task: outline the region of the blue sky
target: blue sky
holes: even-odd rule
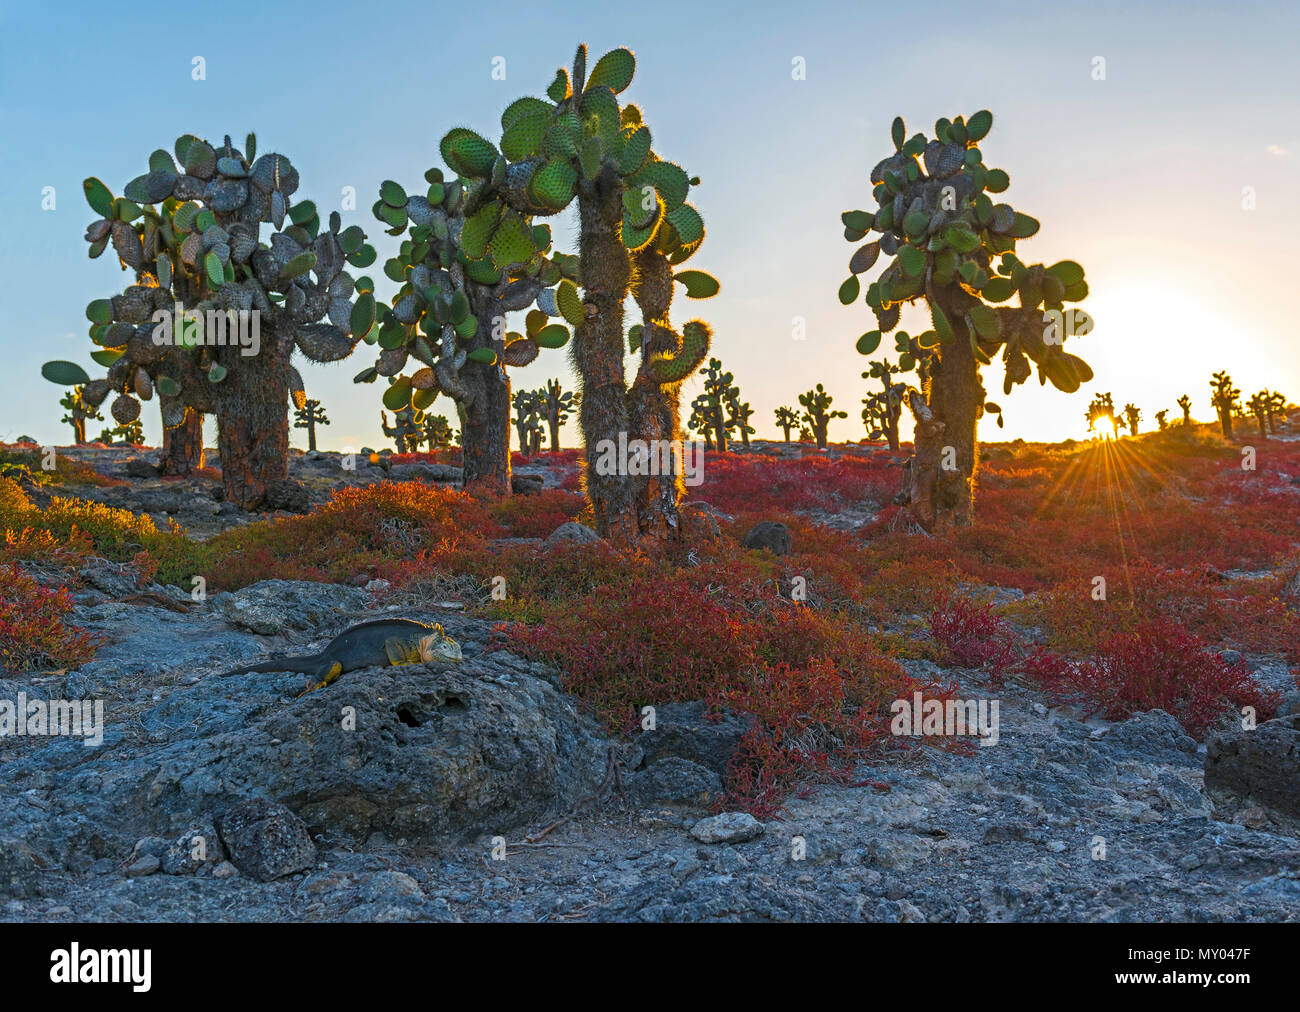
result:
[[[82,235],[93,215],[81,196],[81,179],[99,175],[116,192],[145,168],[149,152],[188,132],[217,140],[257,132],[260,151],[283,151],[301,171],[301,196],[335,209],[345,186],[356,187],[358,208],[343,218],[365,228],[379,248],[379,295],[393,293],[380,268],[395,245],[368,212],[382,179],[418,184],[447,128],[468,124],[496,140],[501,109],[522,94],[540,94],[582,40],[594,55],[624,44],[639,58],[636,79],[622,98],[642,107],[660,153],[703,179],[693,194],[710,234],[691,265],[717,274],[723,291],[708,302],[676,301],[674,320],[704,317],[715,327],[714,348],[754,406],[760,435],[774,435],[772,409],[821,381],[850,416],[832,425],[832,439],[858,439],[866,362],[852,347],[873,322],[865,305],[842,307],[835,298],[852,248],[841,236],[840,211],[870,205],[868,171],[887,152],[892,117],[930,133],[936,118],[993,109],[994,130],[981,146],[987,162],[1011,173],[1010,202],[1044,222],[1020,254],[1031,261],[1079,260],[1087,270],[1096,330],[1068,346],[1093,364],[1097,380],[1072,397],[1031,383],[1002,398],[998,367],[985,380],[1006,412],[1006,436],[1052,439],[1085,435],[1084,408],[1093,389],[1139,404],[1147,421],[1187,391],[1196,416],[1209,419],[1208,374],[1226,367],[1246,394],[1268,385],[1300,400],[1300,365],[1293,310],[1300,147],[1300,7],[1272,4],[743,3],[663,2],[647,7],[601,3],[361,3],[177,5],[150,15],[85,3],[33,5],[4,0],[0,12],[0,221],[0,309],[6,368],[0,371],[0,438],[67,442],[56,388],[38,376],[42,361],[64,357],[90,366],[84,306],[127,282],[110,255],[89,261]],[[320,434],[325,447],[379,445],[379,387],[350,383],[373,356],[360,351],[342,364],[299,366],[334,423]],[[565,352],[545,352],[535,365],[513,373],[516,386],[536,387],[556,374],[574,386]],[[568,218],[554,221],[559,248],[574,249]],[[159,440],[158,413],[149,405],[143,415],[149,441]],[[206,80],[192,79],[193,57],[206,61]],[[505,57],[505,81],[491,76],[495,57]],[[1094,58],[1105,59],[1105,80],[1093,80]],[[791,77],[796,56],[806,64],[806,80]],[[1242,209],[1245,187],[1254,189],[1255,211]],[[792,338],[794,318],[805,320],[805,340]]]

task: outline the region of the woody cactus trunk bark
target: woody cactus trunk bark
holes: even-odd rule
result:
[[[203,426],[203,415],[191,408],[185,411],[184,421],[179,425],[171,427],[163,426],[163,446],[159,470],[161,474],[171,476],[187,476],[204,467]]]
[[[599,534],[615,543],[631,544],[639,535],[635,491],[623,475],[603,473],[601,456],[611,440],[616,446],[621,433],[628,440],[630,414],[625,394],[623,369],[624,323],[623,303],[631,278],[631,258],[621,239],[622,191],[616,170],[607,163],[595,180],[582,182],[579,194],[580,241],[585,318],[575,329],[572,350],[573,361],[583,381],[579,420],[586,450],[586,488]]]
[[[930,374],[922,393],[909,392],[909,406],[915,418],[914,451],[903,489],[917,522],[927,530],[939,530],[969,524],[973,510],[975,465],[977,458],[977,421],[985,393],[964,322],[958,317],[953,323],[956,339],[931,361]]]
[[[465,490],[475,494],[488,493],[505,495],[511,492],[512,471],[510,455],[510,427],[511,383],[507,372],[498,365],[467,362],[461,373],[461,379],[472,398],[462,416],[463,484]],[[485,333],[491,333],[491,320],[480,318],[479,327]]]

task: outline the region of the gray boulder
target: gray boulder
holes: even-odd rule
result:
[[[213,607],[228,622],[235,627],[264,635],[274,635],[297,629],[313,629],[328,623],[338,624],[345,613],[358,611],[365,606],[366,594],[363,589],[340,585],[275,579],[260,582],[231,593],[217,594],[212,600]]]
[[[231,861],[240,872],[259,881],[267,882],[312,867],[316,860],[316,848],[304,823],[285,806],[260,799],[252,799],[234,805],[222,818],[220,827],[222,839],[229,851]]]
[[[1300,818],[1300,715],[1292,714],[1261,723],[1250,731],[1237,729],[1213,733],[1206,742],[1205,771],[1205,789],[1221,798],[1234,798],[1271,809],[1291,818]]]
[[[725,710],[716,711],[711,721],[707,704],[701,701],[683,703],[669,703],[656,707],[654,730],[643,731],[636,742],[644,754],[644,765],[648,766],[670,757],[677,757],[704,766],[721,777],[726,775],[728,765],[742,738],[752,724],[752,719],[741,717]]]
[[[573,522],[566,522],[555,529],[545,540],[546,547],[553,547],[558,544],[565,543],[572,543],[585,544],[597,542],[601,539],[595,531],[579,523]]]
[[[742,547],[749,549],[769,549],[779,556],[787,555],[792,549],[792,537],[789,528],[781,522],[764,521],[755,525],[743,538]]]

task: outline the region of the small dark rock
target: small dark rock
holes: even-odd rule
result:
[[[220,823],[220,836],[229,852],[231,861],[243,874],[264,882],[310,868],[316,861],[316,848],[304,823],[285,806],[260,799],[253,799],[238,803],[227,812]]]
[[[779,522],[764,521],[755,525],[743,538],[742,546],[748,549],[769,549],[779,556],[788,555],[792,548],[792,536],[787,526]]]
[[[138,457],[128,461],[125,466],[126,474],[131,477],[145,479],[157,478],[159,474],[157,467],[144,458]]]

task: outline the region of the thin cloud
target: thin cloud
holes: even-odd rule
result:
[[[1265,150],[1271,155],[1281,157],[1287,156],[1291,153],[1288,150],[1277,144],[1268,144]]]

